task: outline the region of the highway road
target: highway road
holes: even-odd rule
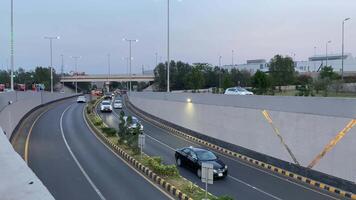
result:
[[[29,144],[28,164],[57,200],[67,200],[71,199],[80,200],[108,200],[110,199],[121,200],[163,199],[171,199],[167,194],[162,192],[158,186],[152,184],[136,172],[108,149],[89,129],[83,117],[83,112],[84,104],[78,104],[73,100],[59,105],[49,110],[40,117],[34,124],[30,133]]]
[[[228,195],[237,199],[279,200],[283,199],[294,200],[306,199],[311,200],[329,200],[338,199],[340,198],[314,188],[312,188],[301,183],[298,183],[274,173],[249,165],[234,158],[214,152],[229,166],[229,176],[222,180],[214,181],[214,184],[209,186],[209,192],[210,192],[216,195]],[[176,136],[170,134],[165,130],[155,126],[139,118],[144,126],[144,132],[146,135],[146,145],[144,151],[147,154],[153,156],[161,156],[165,164],[175,164],[174,153],[175,149],[188,146],[201,146]],[[98,112],[103,119],[109,126],[117,128],[119,123],[119,114],[121,110],[117,109],[112,113],[102,113]],[[204,187],[199,178],[193,173],[184,168],[178,168],[182,176],[203,187]],[[135,116],[124,106],[123,110],[126,114]]]

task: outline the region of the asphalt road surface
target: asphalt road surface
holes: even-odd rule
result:
[[[96,137],[87,126],[83,117],[83,112],[84,104],[78,104],[74,101],[70,101],[59,105],[42,115],[34,125],[30,136],[29,145],[29,165],[36,174],[57,200],[107,200],[111,199],[120,200],[167,199],[171,199],[157,187],[153,185],[127,165],[122,160],[116,156],[101,142]]]
[[[333,195],[294,181],[285,177],[282,177],[277,174],[249,165],[234,158],[220,154],[215,152],[224,163],[228,164],[229,176],[222,180],[216,180],[213,185],[209,185],[209,191],[215,195],[228,195],[236,199],[279,200],[283,199],[294,200],[306,199],[311,200],[328,200],[339,199],[339,197]],[[145,153],[152,156],[161,156],[165,164],[175,164],[174,151],[178,148],[189,146],[199,147],[201,146],[176,136],[170,134],[165,130],[155,126],[139,118],[144,126],[144,132],[146,135],[146,144],[144,150]],[[115,109],[113,113],[102,113],[98,112],[105,122],[110,126],[117,128],[119,123],[119,117],[120,109]],[[199,185],[204,189],[204,186],[196,175],[192,172],[184,168],[179,168],[180,174],[184,177]],[[124,107],[123,110],[127,115],[134,115]]]

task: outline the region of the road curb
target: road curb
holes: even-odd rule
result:
[[[328,185],[300,175],[286,170],[258,160],[252,158],[233,151],[227,149],[211,143],[188,134],[171,127],[152,118],[148,116],[141,110],[135,106],[130,102],[126,95],[125,99],[127,107],[133,112],[142,118],[162,128],[167,130],[171,133],[178,136],[208,147],[229,156],[234,157],[238,159],[258,167],[263,168],[267,170],[281,175],[304,183],[328,192],[350,199],[356,200],[356,194]]]
[[[163,189],[176,198],[180,200],[193,200],[193,199],[189,197],[181,191],[161,177],[145,166],[127,153],[118,146],[110,141],[107,137],[106,138],[102,132],[96,127],[95,126],[89,119],[86,110],[85,111],[85,117],[90,127],[97,136],[103,141],[118,155],[125,160],[132,166],[138,170],[156,184],[160,185]],[[94,108],[95,110],[97,104],[98,103],[94,104]],[[95,111],[93,112],[97,115]]]

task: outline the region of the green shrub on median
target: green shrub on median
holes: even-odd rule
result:
[[[178,177],[179,175],[179,173],[177,167],[174,165],[165,165],[161,163],[162,161],[163,160],[159,157],[145,157],[143,161],[151,170],[159,175],[161,175],[167,177]]]
[[[101,130],[109,137],[115,136],[117,132],[114,128],[106,127],[101,127]]]
[[[103,125],[103,123],[102,119],[98,118],[100,117],[95,116],[93,119],[93,122],[95,126],[99,126]]]

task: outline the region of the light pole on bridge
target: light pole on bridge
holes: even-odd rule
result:
[[[78,71],[77,69],[78,65],[77,67],[78,63],[78,59],[82,58],[79,56],[71,56],[72,59],[74,59],[75,65],[75,80],[76,78],[75,85],[75,91],[77,95],[78,92]]]
[[[50,75],[51,89],[51,93],[53,93],[53,54],[52,41],[55,39],[60,39],[60,37],[58,36],[53,37],[51,36],[47,36],[45,37],[44,38],[44,39],[48,39],[50,44]]]
[[[123,41],[125,41],[129,43],[129,74],[130,78],[129,85],[129,92],[131,92],[132,76],[131,70],[132,64],[132,42],[138,42],[138,40],[136,39],[128,39],[124,38]]]

